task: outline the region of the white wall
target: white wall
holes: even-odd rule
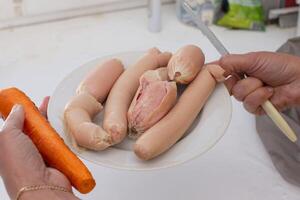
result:
[[[18,16],[16,9],[16,5],[19,5],[21,11],[23,16],[29,16],[41,14],[50,13],[57,11],[60,11],[80,8],[85,7],[91,7],[97,5],[97,6],[102,5],[111,5],[115,4],[117,6],[123,3],[132,5],[136,4],[139,5],[143,2],[144,4],[148,0],[0,0],[0,20],[14,18]],[[161,0],[164,2],[169,2],[173,0]]]
[[[21,26],[32,24],[45,22],[49,21],[60,20],[73,17],[77,17],[86,15],[97,14],[105,12],[125,9],[138,7],[147,5],[147,0],[0,0],[0,29]],[[162,0],[163,3],[167,3],[174,2],[174,0]]]
[[[29,15],[45,13],[56,11],[71,9],[89,6],[96,5],[98,5],[110,3],[123,1],[125,0],[23,0],[23,1],[24,14],[29,14]],[[8,1],[12,1],[10,0],[5,0]]]
[[[5,19],[9,18],[14,17],[13,2],[12,0],[0,0],[0,19]]]
[[[17,17],[16,8],[15,8],[19,1],[20,8],[24,16],[33,15],[47,13],[57,11],[67,10],[72,9],[89,6],[105,4],[111,3],[122,2],[127,1],[125,0],[0,0],[0,19],[7,19]]]

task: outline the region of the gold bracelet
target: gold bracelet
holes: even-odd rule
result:
[[[18,192],[16,198],[16,200],[19,200],[22,194],[29,191],[47,190],[53,190],[65,192],[70,192],[69,190],[63,187],[50,185],[36,185],[32,186],[26,186],[21,188]]]

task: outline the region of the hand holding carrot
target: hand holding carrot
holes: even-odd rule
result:
[[[32,185],[42,185],[46,184],[51,185],[55,185],[67,188],[71,193],[71,185],[67,178],[62,173],[55,169],[47,167],[46,166],[39,152],[28,136],[22,132],[24,120],[24,110],[22,106],[16,105],[8,116],[0,133],[0,174],[2,177],[11,200],[15,198],[18,191],[21,187]],[[36,191],[38,192],[26,193],[21,197],[24,199],[42,199],[48,198],[49,199],[67,199],[78,199],[70,193],[55,192],[49,191]],[[45,98],[40,109],[42,114],[46,115],[47,107],[49,98]]]
[[[66,145],[63,140],[55,130],[40,112],[35,105],[26,94],[17,88],[9,88],[0,90],[0,111],[4,118],[8,117],[10,112],[14,105],[19,104],[23,106],[25,115],[24,120],[24,125],[23,129],[25,134],[29,137],[36,147],[40,153],[47,165],[56,169],[63,173],[68,179],[72,185],[80,192],[85,194],[89,192],[94,188],[96,184],[94,179],[92,175],[88,169],[84,164]]]

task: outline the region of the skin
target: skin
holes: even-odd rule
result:
[[[24,111],[22,106],[15,105],[6,120],[0,132],[0,174],[4,182],[7,191],[11,199],[15,199],[17,193],[22,187],[27,186],[44,184],[60,186],[67,188],[71,193],[68,193],[48,190],[27,192],[21,196],[20,200],[48,199],[55,200],[61,199],[74,200],[78,199],[72,193],[71,185],[67,178],[60,172],[52,168],[47,167],[37,149],[28,136],[22,132],[24,120]],[[49,97],[46,97],[40,107],[41,113],[46,114]]]
[[[171,58],[169,63],[168,64],[167,69],[168,67],[168,75],[170,79],[176,81],[177,83],[186,84],[190,83],[194,79],[201,69],[204,64],[205,57],[201,49],[198,47],[194,45],[186,45],[178,50]]]
[[[150,70],[146,72],[141,76],[140,81],[140,85],[130,106],[127,114],[128,122],[128,126],[130,130],[129,137],[135,139],[152,126],[164,116],[173,106],[176,103],[177,91],[176,83],[174,81],[170,82],[168,81],[167,68],[163,67],[155,70]]]
[[[159,81],[157,80],[164,81],[169,81],[168,72],[167,68],[166,67],[163,67],[159,68],[155,70],[150,70],[146,71],[140,78],[139,81],[141,84],[142,79],[146,79],[150,81]]]
[[[89,72],[80,84],[77,89],[77,94],[81,93],[86,92],[90,93],[93,96],[102,104],[105,100],[107,96],[113,85],[120,75],[123,73],[124,69],[123,65],[120,60],[116,59],[109,59],[98,66]]]
[[[64,115],[64,121],[68,131],[74,138],[77,144],[88,149],[99,151],[105,149],[111,145],[111,138],[109,134],[103,130],[101,126],[92,122],[92,120],[104,107],[94,97],[87,93],[81,93],[71,99],[68,103],[65,108]]]
[[[193,122],[214,89],[218,80],[220,80],[224,73],[224,71],[221,67],[214,65],[208,65],[201,70],[192,83],[188,86],[180,97],[175,105],[165,117],[164,117],[153,126],[149,129],[140,137],[139,137],[134,146],[134,152],[140,159],[145,160],[150,160],[163,153],[173,146],[184,134]]]
[[[231,74],[233,76],[225,82],[227,87],[230,92],[238,101],[242,101],[246,110],[255,114],[265,114],[260,106],[260,105],[269,99],[278,110],[283,110],[300,104],[300,58],[295,56],[281,53],[263,52],[252,52],[254,53],[240,54],[233,54],[222,57],[222,58],[216,62],[226,70],[227,75]],[[241,79],[242,74],[247,74],[249,78]]]
[[[111,135],[105,131],[103,129],[101,126],[92,122],[93,119],[103,108],[101,104],[104,102],[114,84],[121,74],[123,73],[124,69],[123,65],[120,60],[116,59],[109,59],[93,69],[86,76],[79,85],[76,91],[77,95],[71,99],[68,103],[65,108],[64,115],[64,119],[65,125],[68,131],[75,140],[78,145],[92,150],[98,151],[103,150],[107,148],[112,145]]]
[[[165,67],[170,59],[172,54],[168,52],[161,52],[156,48],[152,48],[147,51],[147,53],[140,58],[134,65],[125,70],[123,74],[121,75],[112,88],[109,94],[105,105],[103,125],[104,130],[108,132],[112,136],[113,144],[120,143],[124,139],[127,134],[127,112],[137,90],[139,86],[139,79],[145,71],[149,70],[153,70],[160,67]]]

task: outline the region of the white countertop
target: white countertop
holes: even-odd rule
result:
[[[150,33],[147,29],[146,9],[138,9],[81,18],[9,30],[0,30],[0,88],[11,86],[16,86],[25,91],[38,105],[43,96],[51,95],[58,83],[70,72],[82,64],[96,57],[126,51],[145,50],[155,45],[163,50],[173,51],[183,45],[190,43],[199,45],[203,48],[208,61],[219,58],[218,54],[203,35],[196,29],[181,24],[175,17],[175,5],[169,5],[163,7],[163,28],[161,33]],[[233,109],[232,122],[222,140],[211,150],[199,158],[177,167],[162,170],[147,172],[135,172],[121,171],[97,166],[89,162],[85,162],[96,178],[97,186],[89,195],[78,195],[85,200],[105,199],[110,200],[141,200],[164,200],[168,199],[177,200],[196,200],[200,199],[211,200],[223,199],[238,200],[254,200],[258,199],[271,200],[295,200],[300,198],[300,189],[289,184],[283,180],[273,166],[256,132],[255,127],[254,117],[244,111],[241,104],[233,99]],[[296,29],[280,29],[274,26],[268,27],[266,32],[236,31],[214,26],[211,28],[221,40],[231,53],[239,53],[262,50],[274,51],[289,38],[294,37]],[[8,199],[4,186],[0,182],[0,199]]]

